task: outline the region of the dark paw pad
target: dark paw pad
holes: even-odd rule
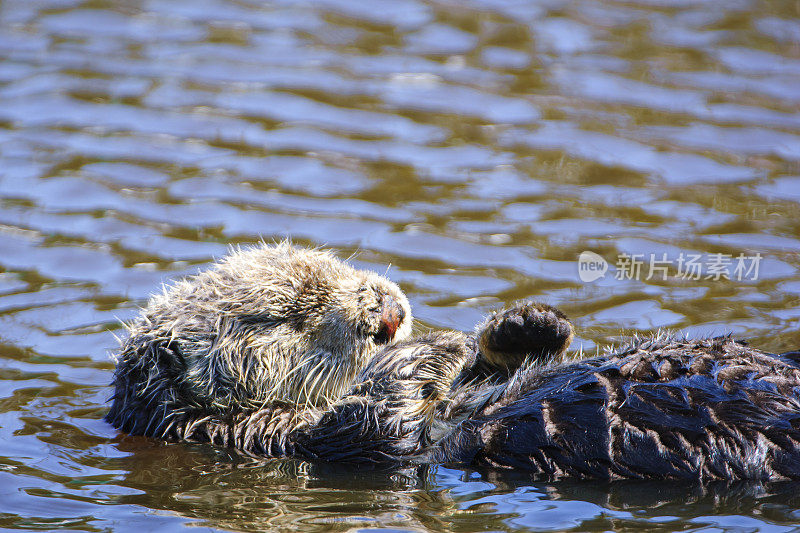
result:
[[[572,340],[573,332],[571,324],[564,314],[554,307],[543,304],[528,302],[513,308],[494,314],[479,331],[479,344],[480,350],[487,362],[496,366],[510,368],[518,367],[527,358],[543,363],[559,358],[567,348]]]

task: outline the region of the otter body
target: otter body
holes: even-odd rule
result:
[[[123,431],[173,440],[205,441],[265,456],[292,456],[314,460],[389,463],[444,463],[525,470],[541,480],[569,476],[586,478],[717,479],[800,480],[800,354],[770,355],[728,338],[693,341],[663,338],[640,341],[603,357],[562,361],[573,334],[571,324],[559,310],[529,301],[489,317],[473,334],[440,332],[409,340],[411,315],[406,298],[394,284],[374,274],[357,271],[325,253],[281,245],[238,252],[208,271],[183,281],[152,299],[121,348],[114,380],[115,392],[108,420]]]

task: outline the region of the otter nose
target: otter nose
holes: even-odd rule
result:
[[[406,315],[405,310],[392,296],[384,295],[381,302],[380,328],[378,333],[375,337],[378,342],[388,342],[394,338],[396,332]]]

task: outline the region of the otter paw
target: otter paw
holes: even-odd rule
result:
[[[265,406],[254,412],[242,415],[235,425],[236,445],[240,449],[272,457],[276,457],[286,455],[287,442],[292,433],[306,424],[300,415],[293,407],[281,404],[273,404]]]
[[[485,360],[491,365],[510,371],[516,370],[527,358],[534,362],[544,364],[561,358],[574,337],[571,323],[561,311],[549,305],[532,302],[527,302],[509,309],[495,313],[480,326],[478,332],[479,351]]]

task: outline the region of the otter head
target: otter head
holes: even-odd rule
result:
[[[356,270],[344,264],[334,263],[335,272],[309,272],[298,291],[297,305],[303,306],[295,316],[301,329],[305,329],[313,347],[325,347],[333,353],[338,353],[355,364],[357,371],[364,367],[371,356],[385,346],[408,337],[411,331],[411,313],[407,298],[395,284],[374,273]],[[312,293],[321,290],[320,294]]]
[[[274,246],[262,245],[235,251],[210,269],[178,282],[151,300],[122,350],[153,338],[169,339],[170,352],[178,360],[169,374],[182,398],[177,401],[218,412],[258,407],[273,400],[300,406],[325,407],[347,389],[372,355],[380,349],[410,334],[412,317],[407,299],[397,285],[374,273],[357,270],[324,251],[304,249],[282,243]]]

